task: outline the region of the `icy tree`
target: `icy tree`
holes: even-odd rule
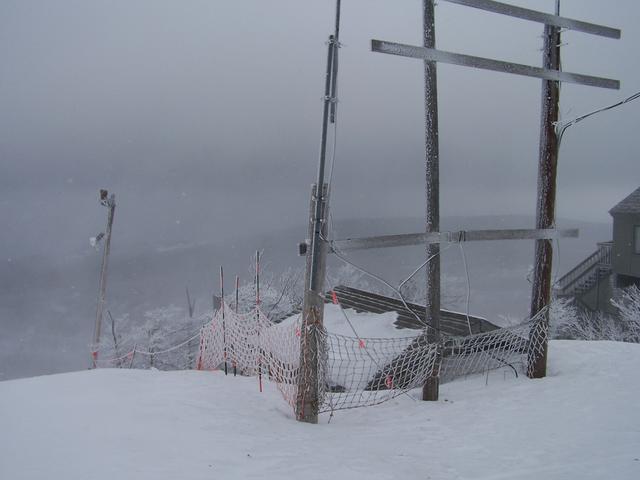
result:
[[[337,286],[348,286],[365,290],[374,290],[370,282],[371,279],[363,272],[348,264],[343,264],[339,266],[340,267],[328,269],[327,274],[327,278],[325,284],[326,288],[330,290]],[[379,290],[382,285],[380,285]]]
[[[616,300],[612,300],[612,304],[618,309],[620,317],[620,321],[626,333],[626,341],[640,343],[640,290],[637,286],[632,285],[621,292],[620,298]]]
[[[572,338],[574,329],[581,330],[579,315],[577,308],[571,299],[565,298],[557,298],[551,303],[549,312],[550,318],[550,332],[551,338],[558,339],[565,339]]]
[[[583,340],[604,340],[640,343],[640,288],[633,286],[619,292],[616,299],[611,302],[618,310],[618,316],[608,315],[600,311],[592,312],[578,310],[571,300],[565,299],[557,299],[551,305],[550,309],[552,338],[559,338]]]
[[[278,276],[262,269],[259,288],[259,300],[261,309],[272,321],[277,321],[299,311],[302,305],[303,287],[303,272],[299,269],[288,269]],[[255,271],[250,271],[252,280],[241,284],[238,290],[238,304],[236,307],[236,291],[225,292],[225,300],[229,307],[242,313],[250,311],[254,309],[258,300],[255,276]]]
[[[102,342],[104,346],[101,354],[102,362],[101,366],[113,367],[156,368],[166,370],[190,368],[194,365],[198,347],[198,336],[200,327],[211,318],[211,312],[197,317],[192,318],[181,308],[171,305],[167,307],[156,308],[145,312],[142,319],[138,322],[125,315],[114,320],[113,333]]]
[[[568,338],[580,340],[598,340],[621,341],[627,341],[627,335],[621,324],[617,319],[598,311],[596,312],[586,312],[579,316],[576,322],[567,326],[566,331]]]

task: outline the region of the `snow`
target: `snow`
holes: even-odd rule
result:
[[[399,329],[395,327],[394,323],[397,319],[397,312],[389,312],[378,314],[366,312],[357,312],[352,309],[345,309],[344,314],[339,305],[330,304],[326,304],[324,309],[323,322],[325,329],[330,333],[353,337],[354,332],[345,319],[345,314],[356,331],[359,337],[364,338],[403,338],[416,336],[420,333],[416,330],[404,329]],[[288,325],[299,320],[299,314],[283,320],[280,324]]]
[[[440,479],[640,479],[640,417],[637,412],[640,384],[637,367],[640,362],[640,345],[606,342],[552,341],[550,345],[548,378],[532,380],[501,371],[444,384],[439,402],[420,402],[418,391],[375,407],[336,412],[330,423],[326,414],[318,425],[298,424],[273,385],[267,382],[261,395],[255,378],[225,376],[221,372],[133,370],[95,370],[0,382],[0,479],[26,479],[246,479]]]

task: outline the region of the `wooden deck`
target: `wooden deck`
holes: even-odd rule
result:
[[[395,324],[397,328],[422,329],[425,323],[426,310],[424,306],[407,302],[408,309],[400,300],[346,286],[338,286],[333,289],[340,304],[345,308],[351,308],[359,312],[383,313],[395,311],[399,314]],[[452,336],[464,336],[469,335],[469,324],[473,333],[482,333],[491,331],[500,328],[483,318],[469,315],[468,323],[466,314],[441,309],[440,325],[442,333]],[[326,302],[332,302],[332,295],[330,291],[326,295]],[[421,320],[419,322],[416,316]]]

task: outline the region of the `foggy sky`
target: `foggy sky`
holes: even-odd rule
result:
[[[0,7],[0,251],[7,260],[33,255],[73,255],[104,226],[105,211],[97,202],[98,188],[107,188],[117,194],[116,226],[121,247],[145,241],[161,244],[233,237],[300,224],[305,229],[310,184],[316,179],[327,37],[333,29],[334,1],[237,0],[231,3],[214,0],[166,1],[4,0]],[[423,215],[424,208],[424,162],[422,62],[369,52],[370,38],[420,45],[421,37],[421,0],[343,0],[339,85],[339,120],[332,209],[335,218]],[[438,66],[441,164],[441,206],[443,215],[534,213],[540,109],[540,80],[442,65]],[[608,222],[608,209],[638,186],[640,102],[589,119],[566,132],[560,154],[558,216]],[[566,71],[621,79],[620,92],[566,84],[562,88],[561,116],[567,120],[640,91],[637,48],[640,43],[640,5],[634,1],[563,0],[562,15],[623,29],[621,41],[572,32],[563,34],[562,63]],[[543,26],[440,2],[436,8],[437,48],[540,66]],[[554,1],[510,1],[515,4],[552,12]]]

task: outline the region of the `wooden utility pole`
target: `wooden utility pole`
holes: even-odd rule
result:
[[[328,247],[327,242],[322,240],[327,234],[327,185],[325,184],[320,195],[316,185],[312,185],[309,231],[310,239],[314,236],[316,223],[314,219],[316,211],[316,203],[320,201],[320,227],[319,236],[321,237],[314,255],[313,250],[309,251],[306,258],[305,288],[303,302],[303,322],[300,334],[300,363],[296,404],[296,418],[300,421],[311,423],[317,423],[320,403],[319,380],[319,331],[322,327],[324,307],[324,285],[325,269]],[[312,268],[315,260],[317,267]]]
[[[110,247],[113,221],[116,203],[114,194],[108,195],[108,190],[100,190],[100,204],[108,208],[107,223],[101,268],[99,284],[99,289],[97,305],[96,321],[94,331],[92,350],[92,368],[96,368],[97,364],[101,331],[101,327],[104,309],[106,302],[106,291],[108,267],[108,260],[110,252]]]
[[[550,299],[552,256],[552,238],[560,233],[555,230],[555,205],[557,150],[557,139],[554,125],[558,117],[559,81],[618,90],[621,83],[616,80],[560,70],[560,28],[611,38],[619,39],[622,33],[617,29],[559,16],[559,0],[556,0],[556,11],[554,15],[492,0],[446,0],[448,2],[525,20],[545,24],[545,42],[543,68],[435,49],[435,33],[433,13],[433,0],[423,0],[424,26],[424,43],[422,47],[372,39],[371,44],[372,51],[405,57],[422,59],[425,63],[425,74],[427,185],[427,230],[425,237],[428,242],[438,229],[438,150],[436,70],[435,62],[439,62],[543,79],[542,110],[536,230],[519,231],[514,230],[497,232],[488,236],[518,238],[536,238],[535,265],[531,310],[532,317],[538,314],[544,317],[542,324],[536,324],[529,335],[532,347],[529,359],[529,375],[533,377],[545,376],[548,329],[548,313],[546,309]],[[436,255],[427,267],[427,319],[435,329],[430,340],[439,338],[439,262]],[[421,234],[411,234],[347,240],[355,248],[373,248],[414,244]],[[429,380],[423,391],[423,399],[437,399],[437,384]],[[428,247],[429,259],[439,251]],[[475,231],[474,235],[478,241],[484,234]],[[444,241],[442,237],[432,239],[437,242]]]
[[[438,129],[437,76],[437,62],[424,60],[425,91],[425,119],[426,185],[426,233],[439,232],[440,227],[439,210],[439,152]],[[429,325],[427,329],[427,338],[430,343],[437,343],[440,339],[440,270],[439,243],[426,243],[426,258],[431,259],[426,266],[426,318]],[[435,31],[434,0],[423,0],[423,23],[424,31],[423,44],[425,48],[435,48]],[[439,390],[439,359],[432,376],[428,378],[423,388],[423,400],[438,400]]]
[[[536,215],[536,228],[540,229],[555,228],[555,208],[558,141],[555,129],[555,125],[558,120],[559,102],[559,81],[543,80],[542,89],[542,105]],[[530,313],[532,319],[550,304],[551,291],[553,248],[552,240],[544,239],[535,241],[534,271]],[[530,342],[533,347],[530,351],[528,362],[528,375],[532,378],[541,378],[546,376],[549,323],[549,314],[548,309],[542,314],[541,323],[533,326],[530,335]],[[544,25],[543,69],[560,70],[560,29],[552,25]],[[556,15],[559,15],[559,0],[556,0]],[[535,347],[541,346],[540,351]]]

